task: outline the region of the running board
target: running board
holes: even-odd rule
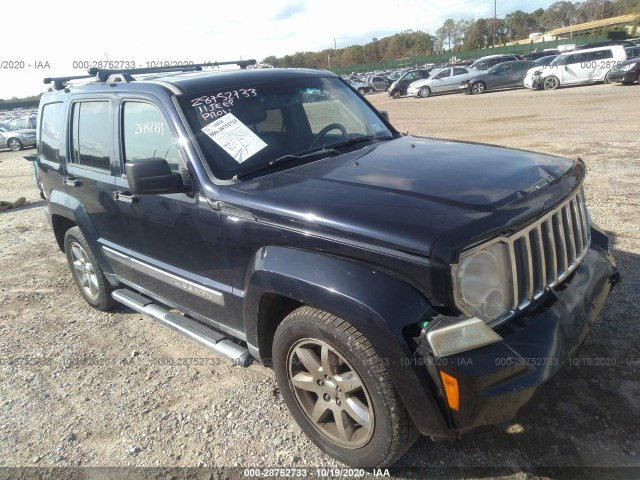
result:
[[[112,297],[119,302],[138,312],[149,316],[176,331],[197,342],[216,353],[230,360],[235,364],[244,367],[250,366],[251,356],[247,349],[231,341],[222,334],[188,317],[172,313],[168,310],[154,303],[149,299],[128,289],[119,289],[112,292]]]

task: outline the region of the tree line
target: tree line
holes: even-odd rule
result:
[[[393,60],[408,57],[422,56],[443,53],[447,51],[453,52],[486,48],[494,44],[494,34],[496,45],[528,38],[530,34],[630,13],[640,13],[640,0],[586,0],[582,2],[573,2],[561,0],[554,3],[546,9],[540,8],[532,12],[516,11],[496,19],[494,24],[494,18],[463,19],[459,20],[448,19],[432,34],[422,31],[407,30],[384,38],[374,38],[366,45],[354,45],[339,49],[326,49],[319,52],[299,52],[281,57],[271,56],[265,58],[263,62],[279,67],[299,67],[316,68],[347,67],[351,65]]]

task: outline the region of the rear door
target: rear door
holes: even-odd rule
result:
[[[71,104],[71,116],[67,170],[63,180],[68,194],[78,202],[69,206],[76,210],[76,217],[83,215],[82,210],[86,212],[97,233],[99,238],[114,242],[121,242],[124,237],[124,229],[113,196],[115,178],[113,172],[113,140],[114,128],[113,103],[116,97],[101,95],[101,98],[81,97],[73,97]]]
[[[591,67],[588,72],[588,79],[591,81],[601,81],[613,66],[613,53],[611,49],[603,49],[595,51],[589,53],[588,61]]]

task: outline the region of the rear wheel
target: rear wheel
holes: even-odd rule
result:
[[[8,147],[12,150],[15,151],[19,151],[23,149],[23,145],[19,139],[15,138],[11,138],[7,143]]]
[[[422,98],[426,98],[426,97],[430,96],[431,92],[430,88],[425,86],[426,87],[422,87],[418,92],[418,96]]]
[[[554,76],[550,76],[546,78],[545,79],[543,83],[543,88],[546,90],[554,90],[558,88],[559,84],[559,79]]]
[[[96,259],[79,227],[73,227],[66,232],[64,242],[65,252],[70,270],[77,286],[84,299],[94,308],[105,311],[114,307],[119,304],[110,296],[113,288],[109,283],[100,268]]]
[[[475,94],[481,94],[485,92],[486,90],[486,86],[484,82],[477,82],[472,85],[472,93]]]
[[[361,87],[357,89],[358,93],[362,95],[365,95],[366,91],[364,87]]]
[[[366,338],[355,328],[347,322],[328,313],[309,307],[301,307],[287,316],[277,329],[273,344],[273,358],[276,377],[284,399],[292,414],[302,429],[319,448],[345,464],[360,467],[379,467],[392,464],[413,444],[418,434],[405,409],[382,361]]]

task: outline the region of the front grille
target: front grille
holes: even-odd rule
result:
[[[552,287],[563,281],[580,263],[586,254],[590,243],[590,232],[589,219],[584,197],[584,192],[582,187],[577,194],[523,230],[508,238],[513,279],[512,286],[513,310],[520,310],[541,295],[546,287]]]

